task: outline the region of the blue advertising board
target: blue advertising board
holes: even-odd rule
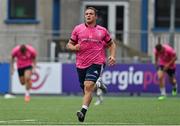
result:
[[[107,85],[108,89],[108,92],[116,93],[123,92],[130,92],[159,93],[159,88],[157,75],[156,70],[154,66],[154,64],[117,64],[111,67],[106,67],[102,75],[102,82]],[[76,72],[76,68],[74,64],[63,64],[62,69],[62,91],[65,93],[77,93],[81,91],[81,89],[79,85],[78,77]],[[167,92],[171,92],[171,90],[172,86],[171,86],[167,77],[166,75],[165,80]],[[176,76],[180,74],[180,65],[179,64],[177,65]],[[177,77],[177,83],[180,83],[180,78]],[[180,91],[180,87],[179,85],[179,89]]]
[[[10,81],[10,67],[9,63],[0,63],[0,93],[2,93],[3,94],[8,92],[9,90],[9,89],[10,85],[9,87]]]

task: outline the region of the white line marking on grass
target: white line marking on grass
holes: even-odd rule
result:
[[[36,120],[31,119],[28,119],[24,120],[0,120],[0,123],[6,123],[19,122],[35,122]]]
[[[37,123],[43,125],[41,126],[52,125],[56,125],[54,126],[59,125],[67,126],[71,125],[75,126],[79,126],[79,123],[77,122],[45,122],[39,121],[32,119],[27,119],[25,120],[0,120],[0,125],[4,123],[14,123],[29,122],[39,122]],[[82,123],[85,125],[92,126],[97,126],[101,125],[106,126],[117,126],[121,125],[125,126],[132,125],[145,125],[142,123],[127,123],[119,122],[109,123],[107,122],[103,123],[89,122],[85,123],[87,122]],[[43,124],[46,123],[48,124]]]
[[[116,122],[111,122],[113,123],[109,122],[99,123],[95,123],[91,122],[93,123],[86,123],[91,125],[95,124],[93,125],[143,125],[145,123],[130,123]]]
[[[106,126],[117,126],[121,125],[125,126],[134,125],[146,125],[143,123],[130,123],[116,122],[113,123],[112,121],[112,123],[108,122],[103,123],[93,122],[86,122],[88,123],[84,122],[83,125],[94,126],[101,126],[99,125]],[[78,122],[46,122],[48,125],[60,125],[67,126],[71,125],[75,126],[79,126],[80,124],[79,123],[81,122],[76,121]],[[43,125],[44,123],[44,122],[38,121],[39,124]]]

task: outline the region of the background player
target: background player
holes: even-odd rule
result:
[[[26,45],[22,44],[23,45],[18,45],[14,48],[13,49],[11,55],[12,56],[11,61],[11,69],[12,75],[14,72],[14,62],[17,62],[18,73],[20,82],[23,86],[24,84],[26,89],[25,93],[25,97],[24,98],[25,102],[29,102],[30,100],[30,91],[32,84],[31,78],[32,72],[35,68],[36,64],[36,59],[37,53],[35,49],[31,46],[30,45]]]
[[[175,76],[176,66],[175,62],[177,59],[175,50],[169,45],[167,44],[163,44],[163,45],[159,43],[155,46],[155,52],[154,50],[155,58],[155,63],[157,70],[158,77],[159,79],[159,83],[161,95],[161,96],[157,99],[162,100],[166,98],[166,92],[164,80],[165,74],[166,72],[168,76],[171,83],[173,87],[172,90],[172,94],[173,96],[177,95],[177,82]]]

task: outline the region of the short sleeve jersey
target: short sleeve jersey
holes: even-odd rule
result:
[[[12,57],[14,57],[17,61],[17,67],[19,68],[23,68],[29,66],[31,66],[33,62],[33,59],[36,57],[37,53],[35,49],[31,46],[30,45],[26,45],[27,50],[25,54],[25,55],[21,53],[20,49],[20,45],[19,45],[14,48],[13,49],[11,53]]]
[[[110,43],[111,39],[109,32],[103,27],[98,25],[94,26],[95,27],[90,27],[85,24],[79,24],[81,25],[77,25],[72,32],[71,36],[71,40],[72,40],[74,45],[79,44],[80,44],[80,52],[79,50],[76,54],[76,66],[79,68],[86,68],[91,65],[94,64],[104,64],[105,62],[105,47]]]
[[[164,50],[162,53],[159,53],[155,50],[157,49],[154,49],[154,53],[157,58],[158,56],[158,63],[159,65],[163,65],[163,66],[170,62],[176,55],[176,53],[174,49],[169,45],[168,44],[164,44],[163,46]],[[172,68],[172,69],[176,67],[175,63],[174,63],[172,64],[171,64],[170,68]]]

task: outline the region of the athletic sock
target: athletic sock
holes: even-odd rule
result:
[[[30,91],[28,90],[25,91],[25,96],[30,96]]]
[[[83,105],[81,111],[84,115],[85,115],[88,109],[89,108],[85,105]]]
[[[161,88],[160,89],[161,95],[162,95],[166,96],[166,92],[165,87]]]

